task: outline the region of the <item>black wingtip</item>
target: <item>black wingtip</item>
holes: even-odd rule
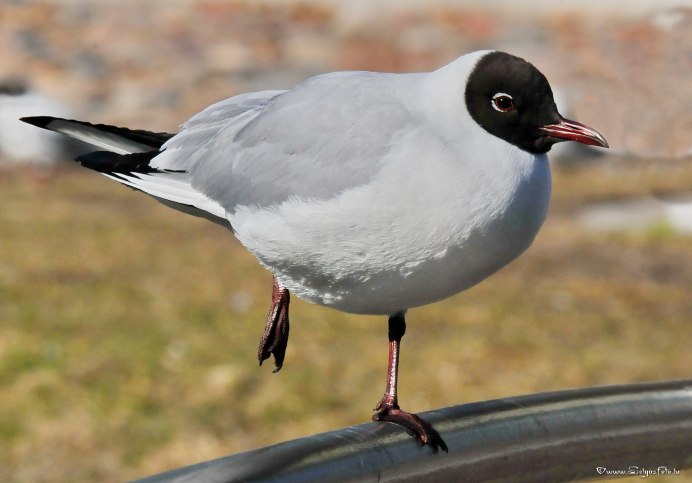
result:
[[[135,153],[123,155],[107,151],[97,151],[78,156],[75,160],[83,166],[90,169],[101,172],[110,174],[123,173],[148,173],[157,172],[158,170],[149,166],[150,161],[157,155],[161,153],[158,149],[142,153]]]
[[[49,129],[48,124],[52,121],[59,118],[48,116],[30,116],[26,117],[23,117],[18,120],[44,129]]]

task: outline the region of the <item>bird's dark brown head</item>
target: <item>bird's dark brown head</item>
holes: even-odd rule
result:
[[[486,131],[526,151],[537,154],[549,151],[553,144],[563,141],[572,140],[587,144],[608,147],[607,143],[600,133],[582,124],[563,118],[558,111],[554,101],[552,90],[545,76],[531,64],[521,58],[502,52],[491,52],[480,59],[470,75],[466,86],[465,99],[467,108],[472,118]]]

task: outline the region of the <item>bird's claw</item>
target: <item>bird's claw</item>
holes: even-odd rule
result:
[[[263,334],[260,340],[258,352],[258,358],[260,367],[264,360],[268,359],[272,354],[274,356],[275,366],[274,373],[278,372],[282,367],[287,346],[290,327],[288,313],[289,309],[290,297],[288,290],[284,288],[274,279],[272,302],[272,306],[268,315]]]
[[[377,411],[372,418],[373,421],[383,421],[393,423],[403,427],[413,436],[421,446],[428,445],[432,448],[433,452],[437,452],[438,448],[448,453],[448,447],[437,431],[432,426],[432,425],[415,414],[409,413],[398,408],[398,406],[388,407],[381,401],[375,409]]]

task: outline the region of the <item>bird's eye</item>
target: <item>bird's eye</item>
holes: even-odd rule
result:
[[[503,93],[496,93],[493,97],[491,103],[494,109],[500,112],[508,112],[514,108],[514,103],[513,99],[509,94]]]

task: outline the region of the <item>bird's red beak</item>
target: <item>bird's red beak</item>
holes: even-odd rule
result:
[[[561,122],[540,127],[539,129],[547,133],[552,137],[579,142],[587,145],[591,145],[608,148],[609,146],[605,138],[596,130],[579,122],[563,118]]]

